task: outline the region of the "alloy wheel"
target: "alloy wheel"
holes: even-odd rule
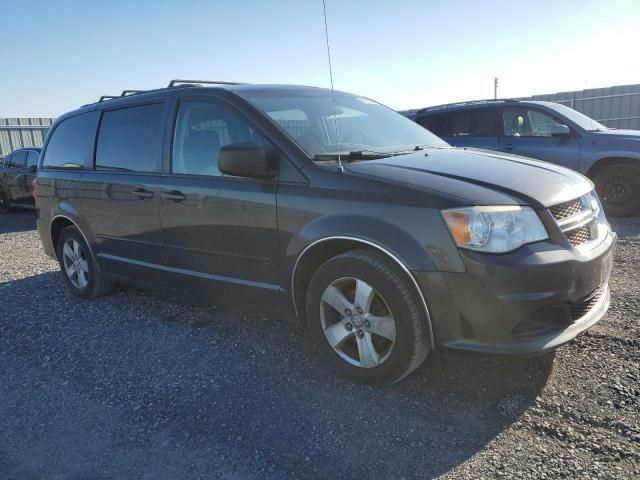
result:
[[[365,281],[351,277],[344,277],[334,281],[324,290],[320,305],[320,318],[326,340],[340,357],[352,365],[363,368],[373,368],[382,364],[389,358],[396,341],[396,324],[392,313],[387,303],[380,293]]]
[[[63,262],[65,273],[72,284],[81,291],[87,287],[89,280],[89,266],[84,252],[80,244],[77,240],[70,238],[64,244],[62,254],[63,252]]]

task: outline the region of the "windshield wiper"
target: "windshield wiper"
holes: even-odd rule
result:
[[[322,154],[317,154],[313,156],[314,160],[324,161],[329,160],[337,160],[339,156],[340,159],[347,162],[361,160],[368,160],[384,158],[394,155],[396,153],[386,153],[374,151],[366,150],[360,150],[358,151],[353,151],[346,153],[336,154],[338,153]]]

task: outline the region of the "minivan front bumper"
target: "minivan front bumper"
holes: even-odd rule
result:
[[[532,354],[551,350],[571,340],[600,320],[608,309],[610,296],[608,282],[613,262],[613,256],[616,234],[610,231],[602,242],[589,252],[565,248],[551,241],[528,245],[515,252],[503,255],[489,255],[466,251],[460,251],[467,270],[463,273],[441,272],[413,272],[427,300],[434,332],[436,345],[457,349],[491,353],[518,354]]]

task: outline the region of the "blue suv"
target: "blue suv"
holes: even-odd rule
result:
[[[494,150],[551,162],[573,169],[589,177],[594,183],[605,208],[609,216],[629,216],[640,212],[640,131],[611,129],[584,115],[566,106],[556,103],[540,101],[507,100],[483,100],[424,108],[411,115],[416,122],[455,146]]]

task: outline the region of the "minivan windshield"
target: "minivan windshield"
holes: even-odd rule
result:
[[[371,158],[378,158],[425,148],[447,148],[449,144],[417,124],[387,107],[367,98],[340,92],[335,92],[335,106],[331,93],[324,89],[292,89],[236,90],[236,93],[264,112],[274,121],[314,160],[330,160],[339,154],[347,159],[365,160]]]
[[[551,108],[567,118],[582,128],[588,131],[606,131],[608,128],[595,120],[571,108],[561,104],[555,103],[547,105]]]

